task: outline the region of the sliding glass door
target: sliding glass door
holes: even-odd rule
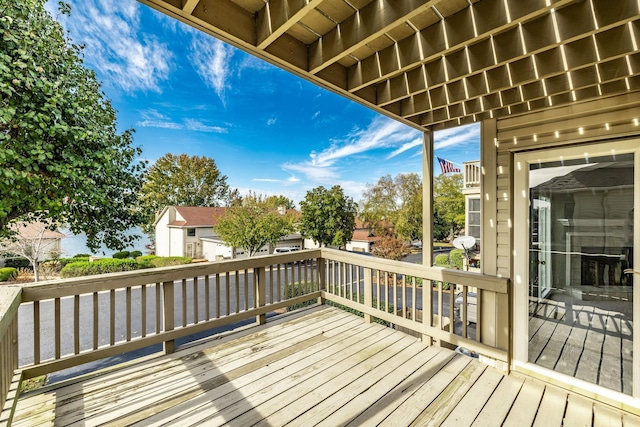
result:
[[[544,372],[628,395],[638,394],[638,365],[633,362],[639,344],[633,323],[638,313],[638,289],[634,290],[634,246],[638,244],[639,227],[634,227],[638,205],[638,140],[516,154],[516,167],[515,233],[516,241],[514,265],[516,275],[515,337],[522,337],[516,344],[515,356],[518,363],[532,365]]]

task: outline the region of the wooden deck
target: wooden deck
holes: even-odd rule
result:
[[[215,340],[197,344],[168,356],[150,358],[123,366],[100,375],[87,377],[21,396],[14,420],[14,426],[57,425],[230,425],[299,426],[386,425],[390,426],[435,425],[466,426],[589,425],[640,426],[640,419],[540,382],[515,375],[505,376],[473,359],[439,347],[426,347],[408,335],[377,324],[366,324],[359,318],[328,306],[322,306],[285,316],[281,316],[263,326],[237,331]]]
[[[580,301],[567,296],[557,291],[552,297],[530,306],[529,332],[530,336],[528,359],[543,367],[621,392],[632,394],[632,344],[633,340],[632,303],[613,301]]]

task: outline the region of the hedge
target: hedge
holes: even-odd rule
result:
[[[112,255],[112,258],[117,259],[124,259],[129,258],[130,252],[131,251],[119,251],[121,252],[117,252]]]
[[[105,258],[90,262],[86,261],[74,262],[68,264],[61,270],[60,275],[62,278],[66,278],[83,276],[126,271],[131,271],[150,267],[150,265],[142,263],[139,263],[132,259],[113,259]]]
[[[459,270],[463,270],[464,268],[464,250],[462,249],[453,249],[450,253],[449,255],[450,263],[453,267]]]
[[[8,280],[16,277],[18,273],[18,269],[11,267],[6,267],[4,268],[0,268],[0,282],[8,281]]]
[[[147,262],[156,267],[162,267],[178,265],[189,264],[192,262],[192,259],[188,257],[170,256],[172,257],[163,257],[155,256],[155,258],[147,259],[143,256],[136,259],[143,259],[142,263],[143,262]]]
[[[437,254],[435,258],[435,266],[450,268],[451,267],[449,261],[449,255],[447,254]]]

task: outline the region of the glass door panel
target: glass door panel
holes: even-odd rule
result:
[[[634,154],[623,154],[570,160],[530,163],[528,173],[529,218],[528,325],[528,361],[545,368],[627,394],[632,394],[633,296],[632,276],[634,191]]]

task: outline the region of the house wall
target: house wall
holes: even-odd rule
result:
[[[185,245],[185,241],[186,229],[178,228],[168,228],[169,232],[169,243],[168,241],[169,252],[167,256],[184,256]]]
[[[172,221],[171,218],[171,214],[172,208],[170,208],[165,211],[163,215],[158,221],[155,228],[155,237],[156,255],[163,256],[169,256],[171,251],[170,245],[171,239],[171,229],[168,228],[168,224]]]
[[[355,241],[351,241],[346,244],[346,251],[363,252],[370,252],[370,242]]]

